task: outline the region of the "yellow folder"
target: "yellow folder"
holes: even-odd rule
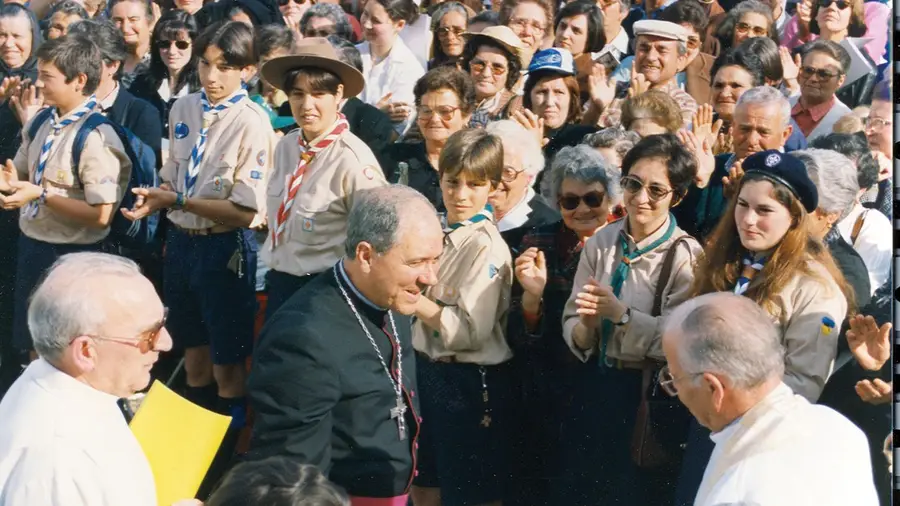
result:
[[[169,506],[179,500],[193,498],[197,491],[224,437],[232,418],[214,413],[198,406],[179,396],[159,381],[155,380],[130,425],[131,429],[147,457],[155,479],[159,506]]]

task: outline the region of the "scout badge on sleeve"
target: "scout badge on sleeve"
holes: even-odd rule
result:
[[[821,333],[825,335],[829,335],[835,327],[835,322],[829,317],[825,316],[822,319]]]

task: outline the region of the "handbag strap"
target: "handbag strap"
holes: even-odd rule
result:
[[[662,301],[664,294],[665,288],[670,279],[674,264],[675,258],[679,244],[688,242],[691,238],[689,235],[683,235],[675,240],[670,248],[666,251],[659,277],[655,293],[651,316],[657,317],[661,315]]]
[[[859,214],[855,222],[851,234],[851,245],[855,246],[858,237],[867,215],[868,209]]]

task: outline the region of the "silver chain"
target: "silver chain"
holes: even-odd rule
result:
[[[336,264],[333,269],[333,273],[339,289],[355,316],[357,320],[375,351],[384,370],[390,380],[398,402],[403,400],[402,387],[402,349],[394,320],[390,311],[387,312],[392,329],[394,342],[397,347],[398,360],[397,373],[399,381],[395,381],[386,362],[380,349],[377,345],[373,337],[365,325],[358,311],[340,281]],[[402,422],[402,416],[400,421]]]

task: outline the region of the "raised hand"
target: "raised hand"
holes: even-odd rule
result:
[[[514,119],[533,134],[542,147],[549,141],[544,136],[544,120],[528,109],[521,108],[512,114]]]
[[[849,319],[849,330],[845,333],[851,353],[863,369],[875,371],[880,370],[885,363],[890,360],[891,348],[890,336],[892,327],[891,323],[885,323],[879,328],[872,316],[857,315]]]
[[[716,137],[712,150],[714,155],[733,152],[733,126],[731,126],[724,132],[720,131]]]
[[[735,161],[731,168],[728,176],[723,177],[723,193],[726,198],[729,199],[736,194],[740,184],[740,181],[744,174],[741,161]]]
[[[698,169],[694,179],[695,185],[699,188],[705,188],[709,183],[709,181],[715,169],[715,159],[709,141],[705,138],[698,136],[693,132],[684,129],[677,132],[676,135],[687,149],[692,152],[697,161]]]
[[[709,104],[703,104],[698,107],[698,111],[693,114],[692,123],[692,129],[695,136],[701,141],[706,142],[711,148],[715,143],[716,139],[723,125],[723,120],[719,119],[713,122],[713,107]]]
[[[22,81],[21,77],[15,76],[17,77],[8,77],[4,78],[0,84],[0,95],[4,101],[9,100],[14,94],[18,92],[18,89]]]
[[[537,248],[533,247],[523,252],[515,261],[515,275],[520,284],[527,293],[539,298],[542,296],[548,277],[545,257],[544,253]]]
[[[607,76],[606,70],[604,66],[600,64],[594,64],[592,73],[588,78],[589,92],[592,103],[601,111],[605,110],[612,102],[615,98],[616,86],[616,81]]]
[[[812,0],[804,0],[798,4],[796,10],[796,14],[798,21],[799,34],[804,37],[806,37],[810,33],[809,28],[812,18]]]
[[[649,90],[650,86],[650,83],[643,74],[636,71],[635,60],[632,61],[631,78],[631,82],[628,94],[629,98],[633,98],[638,96]]]
[[[788,81],[797,80],[799,73],[799,68],[801,65],[801,59],[799,54],[792,56],[790,50],[783,46],[779,46],[779,54],[783,69],[783,78]]]
[[[9,102],[14,112],[23,126],[38,113],[44,105],[44,99],[42,90],[33,85],[23,85],[19,94],[12,96]]]
[[[864,402],[875,405],[885,404],[892,401],[892,384],[884,382],[883,380],[877,378],[873,380],[864,380],[860,381],[855,385],[855,389],[858,395]]]

